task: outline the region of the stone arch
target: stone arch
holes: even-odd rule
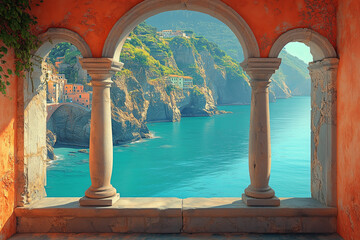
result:
[[[92,58],[92,54],[88,45],[79,34],[67,29],[61,28],[49,28],[47,32],[39,35],[39,39],[42,43],[40,47],[33,52],[34,56],[33,60],[33,72],[28,74],[24,79],[19,79],[19,90],[18,108],[23,110],[18,111],[19,132],[17,131],[19,142],[18,155],[20,164],[18,166],[18,177],[17,181],[18,185],[17,199],[18,199],[17,205],[20,206],[42,198],[46,195],[44,187],[46,183],[46,163],[47,157],[46,134],[47,107],[46,98],[46,83],[42,68],[44,61],[39,62],[38,57],[46,57],[53,47],[57,44],[63,42],[67,42],[75,45],[84,57]]]
[[[290,30],[284,33],[276,40],[271,49],[269,54],[269,58],[277,58],[283,48],[287,44],[291,42],[301,42],[310,47],[311,52],[315,61],[321,60],[327,58],[336,58],[337,56],[336,52],[334,48],[328,40],[328,39],[313,30],[305,28],[296,29]]]
[[[220,0],[170,0],[165,1],[151,0],[145,0],[130,10],[116,22],[109,34],[104,45],[102,56],[108,58],[112,58],[117,61],[119,60],[122,47],[129,33],[140,23],[150,17],[165,11],[180,10],[186,10],[202,12],[212,16],[218,19],[227,25],[234,33],[238,39],[243,49],[245,59],[255,57],[260,57],[260,51],[255,37],[251,29],[242,17],[235,11]]]
[[[88,58],[92,57],[92,53],[89,46],[88,45],[82,37],[78,34],[70,30],[63,28],[49,28],[47,32],[44,33],[39,36],[39,40],[43,43],[42,44],[36,51],[34,55],[42,57],[46,56],[51,49],[57,44],[63,42],[68,42],[75,46],[81,53],[84,58]]]
[[[269,58],[277,58],[279,54],[286,44],[293,42],[301,42],[310,47],[311,54],[313,55],[314,61],[309,63],[309,71],[311,79],[311,193],[312,197],[327,206],[336,206],[337,200],[337,189],[336,174],[337,170],[336,149],[336,118],[337,96],[336,92],[337,70],[339,60],[336,51],[327,38],[310,29],[303,28],[299,29],[294,29],[284,33],[276,40],[271,49],[269,54]]]

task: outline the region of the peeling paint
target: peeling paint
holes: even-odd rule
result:
[[[335,156],[333,156],[331,149],[336,147],[336,140],[333,132],[336,126],[336,85],[335,85],[337,73],[337,60],[325,60],[318,62],[312,63],[309,67],[311,79],[311,138],[311,187],[312,197],[313,197],[326,205],[335,205],[336,178],[335,174],[336,172],[333,167],[333,161],[335,161]]]

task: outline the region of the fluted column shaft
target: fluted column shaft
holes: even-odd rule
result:
[[[270,78],[272,75],[278,68],[281,62],[281,59],[275,58],[250,58],[242,63],[242,67],[251,78],[250,82],[252,90],[251,101],[250,126],[249,137],[249,171],[251,184],[245,190],[245,195],[248,197],[258,199],[269,199],[275,196],[274,190],[269,186],[269,182],[271,166],[271,154],[270,131],[269,100],[269,93],[268,88],[271,82]],[[261,205],[268,205],[263,200]]]
[[[91,83],[93,88],[91,117],[90,136],[89,164],[90,170],[91,186],[86,190],[85,195],[87,198],[100,200],[101,199],[112,197],[116,195],[116,190],[110,183],[111,179],[113,162],[113,145],[112,136],[111,113],[110,91],[111,83],[112,85],[111,77],[115,72],[121,70],[122,64],[118,62],[113,62],[112,59],[104,58],[84,58],[80,60],[83,67],[92,78]],[[97,205],[100,205],[99,200]]]

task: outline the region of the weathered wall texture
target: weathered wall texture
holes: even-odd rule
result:
[[[8,87],[6,96],[0,93],[0,240],[6,239],[10,236],[15,233],[16,227],[16,222],[14,213],[15,199],[15,151],[16,137],[15,133],[16,125],[16,92],[17,82],[15,77],[10,79],[11,85]],[[13,61],[9,58],[7,58],[7,64],[0,64],[4,69],[13,67]],[[13,53],[9,52],[9,57],[13,57]]]
[[[259,0],[248,0],[244,1],[228,0],[222,0],[227,4],[240,14],[240,15],[248,24],[252,30],[258,42],[262,58],[263,57],[267,57],[272,45],[281,34],[289,30],[296,28],[308,28],[312,29],[326,37],[335,47],[336,43],[336,12],[337,0]]]
[[[34,71],[31,75],[31,79],[27,78],[19,80],[18,95],[17,133],[17,140],[16,191],[16,205],[21,206],[40,199],[46,195],[44,187],[46,182],[46,161],[47,157],[46,136],[46,87],[45,80],[39,65],[34,65]]]
[[[335,47],[336,41],[336,12],[337,0],[244,0],[240,1],[236,0],[222,0],[240,14],[252,29],[259,44],[261,56],[266,57],[268,54],[272,45],[278,36],[290,29],[302,27],[310,28],[327,37]],[[67,0],[55,1],[45,0],[39,7],[33,6],[33,12],[38,18],[39,23],[36,30],[40,33],[44,32],[50,27],[61,27],[69,29],[81,35],[91,48],[94,57],[101,57],[103,44],[111,29],[120,17],[142,0],[107,0],[99,1],[77,0],[78,1]]]
[[[360,2],[357,0],[341,0],[339,3],[337,25],[338,23],[338,51],[340,58],[338,77],[338,171],[338,231],[344,239],[360,239],[360,140],[360,50]]]
[[[35,85],[35,93],[29,90],[29,86],[19,80],[19,88],[16,92],[16,80],[12,81],[7,97],[0,96],[0,227],[1,231],[0,239],[6,238],[15,232],[15,218],[13,214],[14,205],[36,200],[45,194],[43,188],[45,177],[44,157],[46,153],[45,140],[45,99],[44,90],[41,86],[40,76],[36,76]],[[339,176],[339,230],[343,235],[348,234],[359,237],[359,231],[355,227],[360,225],[359,208],[359,193],[355,191],[359,187],[360,179],[355,173],[355,169],[359,169],[360,165],[359,157],[360,151],[357,145],[360,141],[360,116],[357,105],[360,99],[358,92],[360,85],[358,79],[360,75],[359,65],[360,49],[359,37],[360,25],[351,19],[360,11],[357,0],[347,1],[340,1],[340,8],[338,25],[340,29],[339,44],[343,59],[340,67],[339,96]],[[292,28],[307,27],[313,29],[329,39],[335,47],[336,41],[336,14],[337,0],[222,0],[243,17],[254,33],[260,48],[261,56],[266,57],[274,40],[284,32]],[[34,30],[38,33],[43,33],[50,27],[60,27],[69,29],[81,35],[89,45],[94,57],[101,57],[104,43],[111,29],[119,18],[142,0],[99,0],[95,1],[83,0],[60,0],[56,1],[45,0],[38,7],[35,0],[31,11],[38,17],[38,25]],[[27,191],[19,188],[15,196],[15,181],[18,186],[25,187]],[[16,114],[16,99],[18,99],[18,107],[20,111]],[[15,158],[18,162],[15,169]]]
[[[312,197],[318,200],[327,206],[336,206],[336,131],[336,81],[338,66],[338,58],[329,58],[309,64],[309,68],[311,77],[311,131],[312,135],[311,142],[311,189]]]

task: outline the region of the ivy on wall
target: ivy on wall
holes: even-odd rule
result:
[[[32,72],[33,68],[32,62],[31,60],[33,56],[32,52],[41,44],[37,37],[31,32],[31,28],[37,23],[36,18],[29,13],[31,9],[30,4],[33,0],[0,0],[0,40],[2,42],[0,46],[0,92],[5,95],[7,86],[10,85],[10,76],[14,74],[23,77],[23,71]],[[15,67],[14,71],[8,68],[5,69],[4,64],[6,64],[4,58],[8,53],[9,48],[14,49],[15,59]]]

